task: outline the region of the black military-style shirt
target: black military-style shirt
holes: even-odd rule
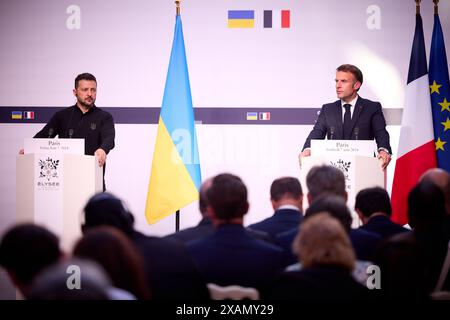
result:
[[[52,138],[56,136],[60,138],[83,138],[85,141],[85,155],[93,155],[98,148],[102,149],[108,154],[110,150],[114,148],[115,131],[113,119],[111,114],[97,107],[93,106],[84,114],[76,104],[74,106],[66,108],[60,111],[56,112],[42,130],[37,133],[33,138]]]

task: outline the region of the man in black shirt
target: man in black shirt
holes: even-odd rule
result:
[[[96,107],[95,104],[97,88],[96,78],[92,74],[86,73],[76,76],[73,92],[77,100],[75,105],[56,112],[44,128],[35,135],[34,138],[52,138],[56,136],[60,138],[83,138],[85,141],[85,155],[94,155],[98,158],[99,166],[103,166],[103,174],[105,171],[105,163],[107,155],[114,146],[115,131],[113,119],[111,114]]]

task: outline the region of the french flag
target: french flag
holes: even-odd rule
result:
[[[34,119],[34,111],[25,111],[24,114],[24,119]]]
[[[400,133],[398,155],[394,175],[391,200],[392,204],[392,220],[397,223],[405,225],[408,221],[408,217],[407,212],[408,208],[407,201],[408,195],[411,190],[418,182],[421,175],[430,168],[436,167],[436,159],[430,96],[429,91],[428,74],[422,22],[420,14],[416,14],[416,24],[409,69],[406,91],[406,99],[402,117],[402,124]]]
[[[264,28],[290,28],[290,10],[264,10]]]

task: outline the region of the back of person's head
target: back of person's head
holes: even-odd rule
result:
[[[450,214],[450,173],[440,168],[433,168],[428,170],[421,176],[420,180],[423,181],[427,180],[432,182],[438,186],[444,194],[447,214]]]
[[[331,194],[343,197],[347,201],[347,195],[345,187],[345,179],[344,175],[341,170],[329,165],[322,165],[320,166],[313,166],[308,173],[306,178],[306,182],[308,190],[308,194],[312,201],[319,196],[325,194]]]
[[[139,299],[148,299],[150,295],[149,290],[146,286],[147,282],[145,272],[143,259],[129,239],[119,230],[113,227],[107,226],[100,227],[91,229],[85,233],[83,237],[77,242],[74,248],[74,255],[81,258],[90,259],[98,263],[105,269],[113,283],[114,286],[128,291],[135,295]]]
[[[420,249],[412,236],[402,234],[398,234],[383,240],[374,257],[374,263],[380,268],[381,274],[381,292],[383,296],[390,298],[400,298],[409,297],[422,298],[426,297],[425,268],[425,261]]]
[[[82,227],[83,232],[90,228],[106,225],[112,226],[117,228],[129,236],[134,231],[133,227],[134,219],[131,213],[126,208],[122,201],[118,198],[110,193],[105,192],[103,193],[99,193],[91,197],[84,208],[84,224]]]
[[[344,65],[340,65],[335,71],[346,72],[352,73],[355,78],[355,80],[360,82],[362,86],[363,80],[363,75],[361,70],[357,67],[353,65],[349,64],[342,64]]]
[[[53,265],[43,270],[36,278],[32,285],[28,298],[30,300],[109,300],[108,292],[111,287],[110,280],[103,269],[96,263],[91,261],[74,258]]]
[[[301,262],[304,267],[311,267],[325,265],[332,265],[341,267],[351,272],[354,268],[356,258],[350,240],[341,223],[336,219],[332,217],[326,212],[321,212],[305,220],[300,226],[300,230],[294,242],[293,246],[294,252],[298,255]]]
[[[319,197],[309,206],[305,212],[305,220],[315,215],[324,211],[328,212],[331,216],[337,219],[348,233],[351,230],[352,218],[350,211],[345,202],[343,198],[335,195],[326,194]]]
[[[356,196],[355,205],[355,209],[359,210],[365,217],[369,217],[375,213],[382,213],[390,216],[392,212],[391,204],[389,195],[386,190],[380,187],[374,187],[370,188],[366,188],[358,192]]]
[[[249,206],[247,200],[247,188],[241,179],[237,176],[226,173],[224,174],[219,174],[213,178],[211,187],[207,190],[207,197],[210,205],[214,211],[215,217],[222,220],[229,220],[242,217],[247,213]]]
[[[445,216],[445,204],[444,195],[440,188],[430,181],[424,180],[416,185],[410,192],[408,196],[408,211],[409,225],[414,229],[418,228],[422,230],[426,229],[431,226],[440,225]]]
[[[79,84],[79,81],[84,80],[97,82],[95,76],[89,73],[83,73],[76,76],[75,81],[74,85],[75,89],[78,88]]]
[[[22,290],[29,286],[36,275],[44,268],[58,261],[62,255],[59,246],[59,240],[57,236],[45,228],[34,224],[21,224],[13,227],[5,232],[0,244],[0,265],[6,269],[12,277],[14,282]],[[22,292],[25,296],[27,292]]]
[[[202,184],[199,191],[199,211],[201,212],[202,216],[206,216],[207,212],[207,208],[209,204],[207,196],[207,190],[211,187],[212,183],[212,178],[208,178],[210,179],[205,180]]]
[[[272,200],[278,201],[284,198],[298,199],[303,195],[301,185],[298,179],[294,177],[283,177],[277,179],[272,182],[270,190],[270,195]]]

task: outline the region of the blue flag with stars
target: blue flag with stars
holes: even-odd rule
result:
[[[435,140],[436,152],[438,167],[450,172],[450,85],[448,67],[443,34],[440,21],[438,14],[435,13],[430,56],[429,75],[430,91],[432,108],[433,124]]]

